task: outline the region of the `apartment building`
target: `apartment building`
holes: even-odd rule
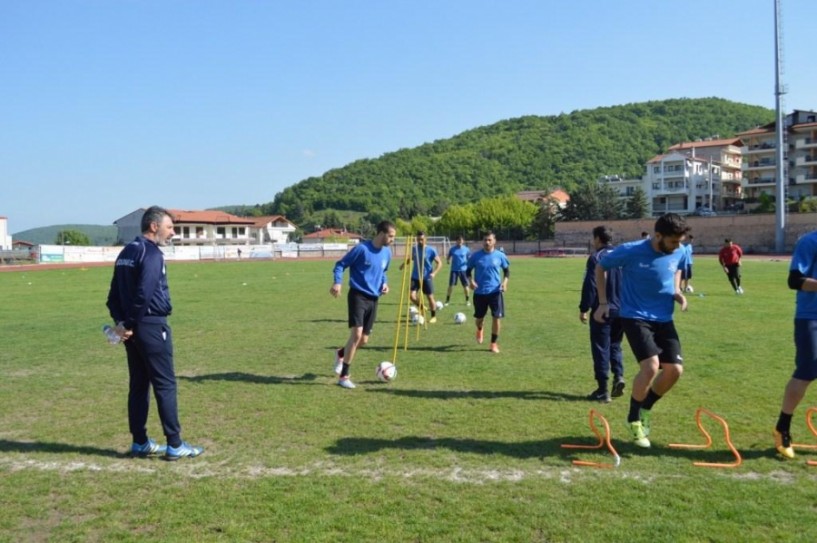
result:
[[[679,143],[669,147],[668,152],[680,152],[697,159],[701,159],[713,163],[711,191],[708,182],[709,171],[706,172],[707,179],[696,182],[696,189],[706,189],[702,195],[699,190],[691,196],[695,199],[695,208],[707,206],[714,210],[724,210],[731,209],[742,200],[742,172],[743,142],[739,137],[727,138],[720,138],[714,137],[692,142]],[[707,186],[697,187],[698,183],[702,183]]]
[[[704,206],[716,209],[721,202],[721,165],[709,159],[699,158],[681,151],[674,151],[666,154],[658,155],[647,162],[646,173],[643,179],[645,192],[647,193],[653,215],[659,215],[668,212],[687,214],[694,212],[697,208]]]
[[[784,117],[784,170],[786,193],[789,198],[798,199],[802,197],[817,196],[817,114],[813,111],[795,110]],[[776,197],[777,187],[777,145],[776,124],[775,122],[738,134],[745,144],[744,150],[742,187],[746,198],[758,198],[762,194]]]

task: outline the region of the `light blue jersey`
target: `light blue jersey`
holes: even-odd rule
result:
[[[451,272],[464,272],[467,268],[468,259],[471,253],[469,248],[464,245],[460,246],[454,245],[449,249],[448,258],[451,263]]]
[[[437,250],[430,246],[426,246],[423,252],[419,252],[419,247],[415,246],[412,251],[413,265],[411,278],[415,280],[419,280],[418,267],[419,261],[423,255],[425,256],[423,264],[424,273],[423,277],[425,281],[428,279],[433,269],[433,263],[438,255]]]
[[[474,270],[474,279],[477,284],[474,294],[479,295],[483,295],[492,294],[499,291],[502,283],[502,277],[501,270],[509,270],[509,262],[505,254],[499,250],[495,250],[489,253],[484,250],[479,250],[472,254],[468,260],[467,267],[467,274]]]
[[[370,240],[362,242],[347,252],[341,260],[337,261],[333,270],[334,283],[341,284],[343,273],[346,268],[350,268],[349,281],[349,287],[377,299],[382,293],[383,286],[388,282],[386,274],[391,258],[391,249],[386,246],[376,249]]]
[[[693,248],[692,243],[685,243],[687,244],[682,244],[681,248],[685,250],[687,254],[687,266],[692,266],[693,262]]]
[[[686,265],[687,255],[686,251],[680,247],[670,254],[664,254],[653,249],[649,238],[623,244],[617,247],[603,257],[600,263],[605,270],[621,267],[622,273],[620,317],[660,322],[671,322],[674,306],[675,282],[675,273]]]
[[[817,266],[815,266],[815,258],[817,258],[817,231],[803,235],[797,242],[793,252],[789,271],[797,271],[807,278],[817,279]],[[817,293],[798,290],[796,293],[796,302],[795,319],[802,319],[817,320]]]

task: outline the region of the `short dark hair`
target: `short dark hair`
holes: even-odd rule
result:
[[[496,235],[494,231],[490,230],[488,230],[483,234],[483,238],[487,237],[488,236],[494,236],[496,239]]]
[[[727,238],[723,241],[726,243],[730,243],[733,241],[729,238]]]
[[[416,235],[418,237],[425,237],[426,235],[425,231],[419,230]]]
[[[376,230],[378,234],[383,233],[388,233],[390,229],[396,229],[395,225],[391,222],[387,220],[384,220],[377,224]]]
[[[606,245],[612,243],[612,232],[607,226],[601,225],[596,227],[592,230],[592,234],[594,238],[598,238],[600,242]]]
[[[151,223],[160,223],[165,216],[171,216],[169,212],[164,208],[157,206],[152,206],[146,209],[141,219],[141,233],[149,232]]]
[[[690,230],[690,229],[685,220],[681,215],[674,213],[665,213],[658,218],[655,224],[655,232],[660,234],[663,236],[682,236],[687,234]]]

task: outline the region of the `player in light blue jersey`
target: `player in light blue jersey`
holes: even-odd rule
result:
[[[356,387],[349,378],[351,365],[357,350],[368,342],[376,317],[379,297],[389,291],[386,274],[391,258],[391,245],[395,239],[396,228],[391,222],[383,221],[377,225],[377,234],[372,240],[363,242],[349,250],[343,258],[336,262],[333,271],[334,281],[329,293],[336,298],[340,296],[342,288],[341,283],[344,270],[349,267],[348,320],[350,332],[346,345],[335,352],[335,372],[339,377],[338,386],[351,389]]]
[[[429,323],[436,323],[436,301],[434,295],[434,278],[442,267],[442,262],[435,248],[427,245],[425,232],[419,231],[416,236],[416,245],[412,250],[412,270],[410,284],[410,302],[420,309],[420,313],[424,315],[426,310],[430,311]],[[428,301],[428,307],[423,306],[420,291],[425,294]],[[419,271],[421,267],[423,271],[423,276],[421,280]],[[404,269],[406,262],[400,265],[400,270]]]
[[[785,388],[782,405],[777,424],[773,433],[776,449],[782,456],[789,459],[795,456],[791,442],[790,427],[793,413],[804,397],[809,386],[817,377],[817,265],[817,230],[800,237],[796,243],[789,268],[788,283],[789,288],[797,291],[794,324],[794,337],[796,352],[794,373]]]
[[[461,235],[456,238],[456,244],[450,248],[447,257],[447,261],[451,267],[449,278],[449,284],[445,302],[445,306],[449,305],[453,288],[459,283],[463,286],[465,298],[466,306],[470,306],[469,295],[469,286],[468,279],[466,275],[467,263],[471,253],[470,249],[464,245],[464,239]]]
[[[623,244],[606,254],[595,268],[599,306],[593,316],[599,322],[604,322],[610,315],[604,275],[605,270],[620,268],[622,272],[619,315],[628,341],[640,367],[634,379],[627,422],[637,446],[650,447],[649,435],[651,410],[655,403],[673,387],[683,372],[680,340],[673,324],[674,302],[679,303],[683,312],[687,307],[687,301],[680,289],[681,270],[686,265],[687,253],[680,246],[689,230],[684,218],[674,213],[665,213],[655,222],[655,234],[650,238]]]
[[[487,232],[483,239],[483,248],[471,255],[468,261],[466,272],[469,278],[469,282],[474,294],[474,314],[476,326],[476,341],[482,345],[484,339],[483,332],[484,317],[490,307],[492,316],[492,331],[490,349],[492,353],[499,353],[498,342],[501,319],[505,316],[504,303],[504,293],[507,289],[509,274],[509,261],[504,253],[495,249],[496,241],[494,232]],[[473,270],[474,277],[470,278]]]

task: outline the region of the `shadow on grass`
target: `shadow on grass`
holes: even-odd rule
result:
[[[259,375],[242,372],[227,372],[223,373],[209,374],[193,376],[185,376],[179,375],[177,379],[192,382],[217,381],[223,381],[244,382],[260,384],[314,384],[318,377],[318,374],[308,373],[298,376],[286,377]]]
[[[558,392],[538,391],[516,391],[474,390],[469,391],[453,390],[417,390],[395,389],[374,389],[366,392],[388,394],[415,398],[453,400],[458,399],[491,399],[512,398],[530,400],[575,401],[585,402],[590,406],[594,406],[598,403],[588,401],[585,396]]]
[[[23,453],[71,453],[119,458],[126,457],[131,457],[126,453],[111,449],[106,449],[89,446],[84,446],[50,442],[24,442],[5,440],[0,440],[0,453],[16,452]]]
[[[463,453],[493,455],[497,454],[520,459],[534,458],[561,457],[568,461],[585,459],[589,456],[599,456],[598,462],[612,462],[612,457],[606,448],[585,450],[567,449],[561,448],[562,444],[580,445],[595,445],[599,442],[588,429],[588,435],[560,437],[540,440],[519,442],[508,442],[459,438],[436,438],[420,436],[408,436],[396,439],[350,438],[339,439],[335,444],[326,448],[329,454],[349,456],[374,453],[390,449],[409,451],[427,450],[432,451],[442,449]],[[657,457],[668,457],[688,459],[692,468],[692,462],[725,463],[734,463],[734,457],[728,450],[718,449],[695,450],[670,448],[666,446],[655,446],[647,450],[639,448],[628,442],[623,442],[613,439],[612,444],[622,459],[635,458],[644,456]],[[744,461],[761,458],[772,459],[776,456],[773,448],[772,449],[738,451]],[[609,457],[606,461],[602,456]]]

